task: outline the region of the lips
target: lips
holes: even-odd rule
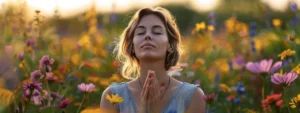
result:
[[[154,48],[156,47],[152,44],[150,43],[146,43],[142,45],[141,48],[143,48],[147,46],[150,46]]]

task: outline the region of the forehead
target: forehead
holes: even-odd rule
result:
[[[158,25],[164,28],[164,24],[160,18],[156,15],[152,14],[148,14],[150,15],[146,15],[142,17],[138,25],[139,26],[151,27],[155,25]]]

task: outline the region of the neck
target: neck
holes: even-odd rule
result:
[[[162,61],[150,62],[140,62],[140,76],[141,84],[143,85],[146,79],[148,74],[148,70],[150,70],[154,71],[157,79],[159,83],[160,84],[164,83],[166,85],[168,81],[169,77],[167,74],[167,72],[165,68],[165,65],[164,60],[160,60]]]

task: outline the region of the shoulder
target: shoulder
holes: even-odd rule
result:
[[[195,90],[191,99],[191,101],[188,107],[188,113],[196,113],[197,110],[197,113],[199,113],[200,110],[202,112],[200,113],[204,113],[205,111],[205,101],[203,97],[204,97],[204,93],[202,89],[198,87],[195,89]]]

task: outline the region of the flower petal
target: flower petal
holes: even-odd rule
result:
[[[279,61],[275,63],[270,70],[270,73],[273,73],[277,70],[282,66],[282,61]]]

